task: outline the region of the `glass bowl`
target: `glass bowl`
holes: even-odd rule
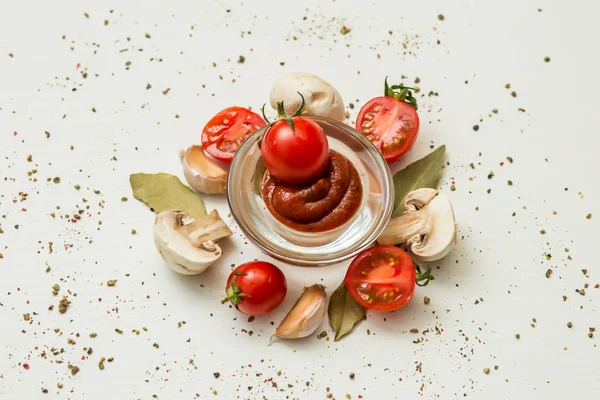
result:
[[[288,227],[276,220],[267,208],[261,196],[261,185],[265,169],[258,144],[266,132],[267,127],[262,128],[247,139],[239,148],[230,166],[227,182],[227,197],[233,216],[246,236],[265,253],[277,259],[291,264],[307,266],[323,266],[343,261],[354,256],[371,245],[378,237],[389,221],[393,209],[394,195],[392,176],[387,164],[376,147],[363,135],[347,125],[332,119],[317,117],[308,117],[321,126],[327,136],[330,149],[342,154],[353,164],[359,173],[363,189],[362,202],[354,216],[340,227],[324,232],[303,232]]]

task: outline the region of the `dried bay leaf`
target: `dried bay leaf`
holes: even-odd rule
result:
[[[407,194],[414,190],[422,188],[437,188],[441,173],[445,156],[445,145],[442,145],[422,159],[416,161],[394,175],[393,179],[395,194],[395,198],[392,218],[400,216],[404,212],[403,200]]]
[[[355,300],[348,292],[343,281],[340,286],[335,290],[331,296],[328,308],[328,313],[329,321],[335,332],[335,341],[338,341],[342,337],[347,334],[353,329],[354,325],[363,319],[365,315],[366,309]]]
[[[207,214],[204,204],[201,197],[191,189],[185,185],[175,176],[164,173],[151,174],[139,173],[130,175],[130,182],[134,197],[148,205],[154,212],[158,213],[167,210],[179,210],[186,211],[192,218],[198,218]]]
[[[266,171],[266,167],[261,157],[257,162],[252,180],[255,193],[262,197],[262,182]]]

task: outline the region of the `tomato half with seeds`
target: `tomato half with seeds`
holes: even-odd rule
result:
[[[357,302],[366,308],[379,311],[390,311],[398,309],[405,305],[412,298],[415,288],[416,271],[412,260],[408,254],[398,247],[381,245],[370,248],[359,254],[351,263],[345,277],[344,282],[348,291]]]
[[[205,126],[202,132],[201,139],[202,145],[206,152],[216,159],[227,162],[231,161],[239,147],[248,137],[266,124],[261,116],[243,107],[234,106],[224,109],[211,118]]]
[[[379,149],[386,161],[390,163],[396,160],[411,149],[417,138],[420,124],[417,108],[416,100],[412,95],[411,89],[400,85],[388,86],[386,80],[385,91],[385,96],[377,97],[366,103],[361,109],[357,118],[355,128],[364,135]]]

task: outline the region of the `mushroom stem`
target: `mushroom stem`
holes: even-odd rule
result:
[[[232,231],[231,231],[221,218],[216,210],[214,210],[209,214],[199,218],[189,223],[185,224],[178,218],[179,225],[175,229],[180,233],[188,237],[191,244],[195,247],[201,247],[204,243],[233,235]]]
[[[428,234],[430,230],[428,214],[428,210],[422,209],[411,212],[406,212],[399,217],[391,219],[386,227],[378,239],[378,243],[384,245],[395,245],[401,243],[407,243],[408,246],[412,243],[421,243],[421,236]]]

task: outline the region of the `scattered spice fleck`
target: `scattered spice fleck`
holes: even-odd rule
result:
[[[488,375],[490,373],[490,369],[488,368],[484,368],[483,370],[484,374]]]
[[[66,313],[68,307],[70,303],[67,298],[66,296],[62,296],[62,298],[59,302],[59,312],[62,314]]]
[[[349,33],[350,31],[351,33],[351,29],[345,26],[342,26],[341,30],[340,28],[340,33],[343,35],[345,35]]]
[[[244,56],[240,55],[237,61],[237,63],[243,64],[245,61],[246,60]]]
[[[474,125],[473,128],[474,131],[478,131],[479,129],[479,125]]]
[[[442,21],[446,18],[443,16],[445,15],[439,14],[437,18],[438,18],[438,20]]]
[[[107,286],[111,287],[114,286],[115,286],[115,285],[117,281],[118,280],[108,280],[107,282]]]
[[[550,62],[551,58],[550,60],[550,57],[546,56],[544,59],[544,60],[546,63]]]
[[[426,296],[424,296],[424,304],[429,304],[430,302],[430,298]]]

